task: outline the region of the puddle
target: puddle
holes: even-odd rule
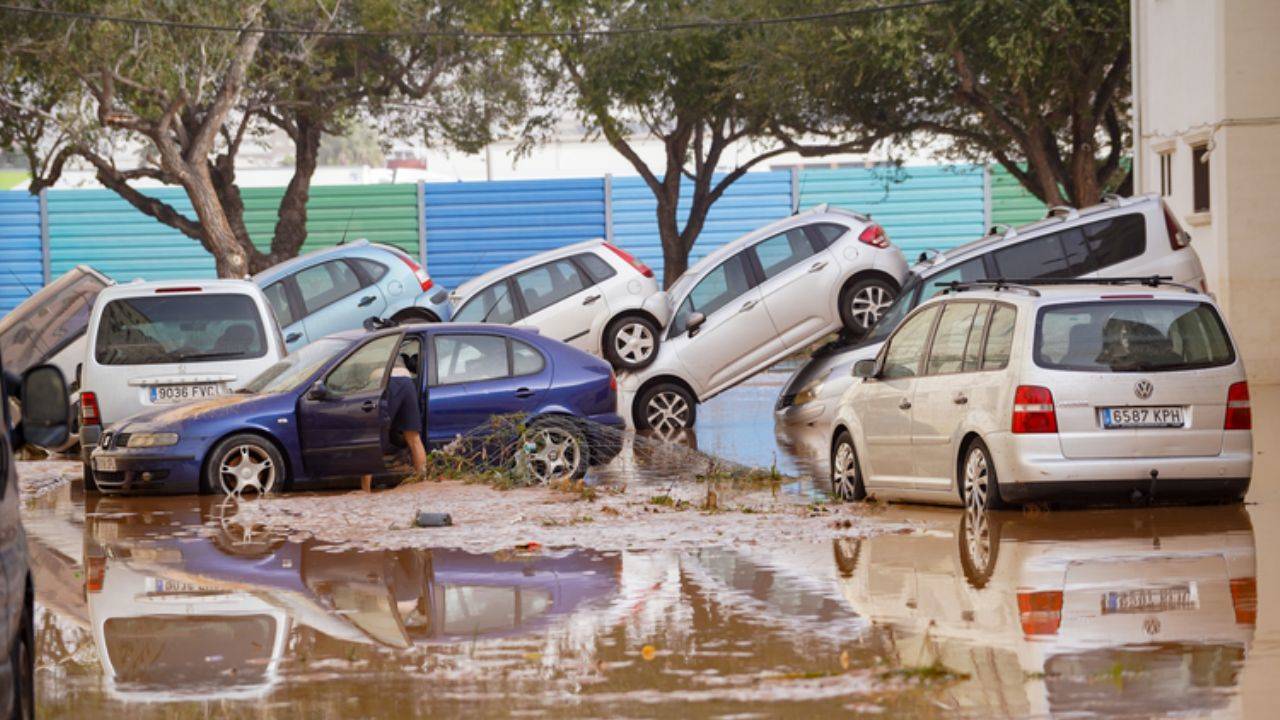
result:
[[[479,553],[450,549],[352,551],[239,525],[217,498],[84,498],[78,484],[62,485],[30,501],[25,516],[37,589],[37,692],[41,715],[323,717],[472,715],[729,717],[847,715],[1007,717],[1151,715],[1269,716],[1280,645],[1276,631],[1278,492],[1255,481],[1252,505],[967,516],[962,510],[894,505],[869,507],[866,521],[913,530],[831,541],[608,552],[571,547]],[[774,437],[772,425],[746,423],[728,407],[712,406],[699,430],[699,449],[755,464],[775,454],[801,475],[806,462],[802,435]],[[1264,394],[1254,404],[1263,434],[1280,411],[1280,393]],[[775,391],[743,387],[725,397],[757,414],[756,402]],[[820,492],[820,484],[801,479],[788,492]],[[1264,453],[1258,477],[1274,477]]]

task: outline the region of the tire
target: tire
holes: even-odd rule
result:
[[[536,484],[543,485],[569,480],[578,480],[585,476],[590,460],[590,452],[584,435],[575,422],[566,419],[555,418],[534,421],[524,433],[522,447],[516,459]]]
[[[647,318],[637,315],[627,315],[612,320],[607,326],[602,338],[602,352],[609,363],[619,370],[638,370],[649,366],[655,359],[660,346],[659,329],[655,323]]]
[[[32,590],[28,581],[21,618],[21,625],[12,645],[10,655],[12,692],[10,718],[28,720],[35,717],[34,708],[34,664],[35,646]]]
[[[836,566],[841,578],[851,578],[856,570],[861,550],[861,538],[838,538],[833,540],[833,553]]]
[[[960,557],[963,572],[970,585],[976,589],[982,589],[988,584],[995,571],[999,548],[999,524],[991,514],[986,512],[973,512],[967,508],[962,512],[958,537]]]
[[[981,439],[975,438],[966,447],[961,459],[959,470],[962,495],[966,510],[972,512],[984,512],[1001,509],[1005,506],[1000,495],[997,471],[988,448]]]
[[[860,501],[866,499],[866,492],[858,458],[851,436],[847,430],[841,430],[832,446],[830,462],[831,468],[832,496],[843,501]]]
[[[287,470],[283,456],[273,443],[261,436],[249,433],[241,433],[226,438],[215,445],[206,458],[202,491],[221,492],[226,495],[242,496],[247,489],[261,495],[280,491],[287,481]],[[241,469],[245,462],[252,463],[250,467]]]
[[[390,319],[398,324],[413,323],[436,323],[440,322],[440,318],[433,312],[419,308],[407,308],[396,312]]]
[[[84,489],[86,493],[95,493],[100,492],[94,478],[92,467],[89,462],[82,462],[83,483]]]
[[[692,428],[696,421],[696,402],[691,393],[680,385],[668,382],[655,384],[639,395],[633,414],[633,419],[637,430],[646,431],[652,430],[661,436],[667,436],[677,430]]]
[[[873,277],[850,282],[841,292],[839,300],[840,317],[846,331],[855,338],[861,337],[867,333],[897,296],[898,290],[888,281]]]

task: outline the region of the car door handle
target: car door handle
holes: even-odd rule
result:
[[[360,307],[364,307],[369,305],[375,302],[377,298],[373,295],[368,295],[363,297],[362,297],[358,305]]]
[[[601,299],[602,295],[598,294],[588,296],[583,300],[582,305],[589,305]]]
[[[365,400],[361,405],[362,411],[367,412],[372,412],[377,406],[377,402],[373,400]]]
[[[294,332],[290,333],[285,337],[286,343],[291,343],[301,339],[302,335],[300,332]]]
[[[899,403],[898,408],[902,410],[908,410],[912,407],[912,403],[908,400],[904,399]]]
[[[515,390],[515,397],[522,399],[528,398],[534,395],[534,392],[528,388],[523,387]]]
[[[963,394],[957,394],[953,399],[953,403],[958,405],[962,405],[967,404],[968,400],[967,396]]]
[[[820,261],[815,263],[809,268],[808,272],[812,273],[820,271],[827,266],[827,261]]]
[[[741,306],[739,312],[746,312],[754,308],[759,302],[755,300],[749,300]]]

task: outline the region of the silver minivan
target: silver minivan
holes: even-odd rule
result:
[[[1046,219],[1017,228],[994,228],[993,234],[942,253],[922,255],[911,270],[895,303],[884,312],[876,326],[861,340],[838,339],[821,349],[786,382],[775,407],[775,419],[784,430],[788,426],[831,427],[838,400],[852,381],[848,371],[857,360],[874,357],[886,338],[913,309],[941,291],[938,283],[987,279],[1094,278],[1133,276],[1166,276],[1179,283],[1207,291],[1203,269],[1186,233],[1161,199],[1153,194],[1122,199],[1112,196],[1104,203],[1085,209],[1054,208]]]

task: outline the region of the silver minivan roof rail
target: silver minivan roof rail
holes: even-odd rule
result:
[[[1198,289],[1181,283],[1173,282],[1171,276],[1152,275],[1146,276],[1098,278],[1051,278],[1011,279],[1001,278],[982,280],[939,282],[936,286],[944,288],[944,293],[976,289],[1002,290],[1007,289],[1033,290],[1037,286],[1140,285],[1155,288],[1163,286],[1181,288],[1192,294],[1202,294]],[[1034,296],[1039,296],[1039,292],[1034,292]]]

